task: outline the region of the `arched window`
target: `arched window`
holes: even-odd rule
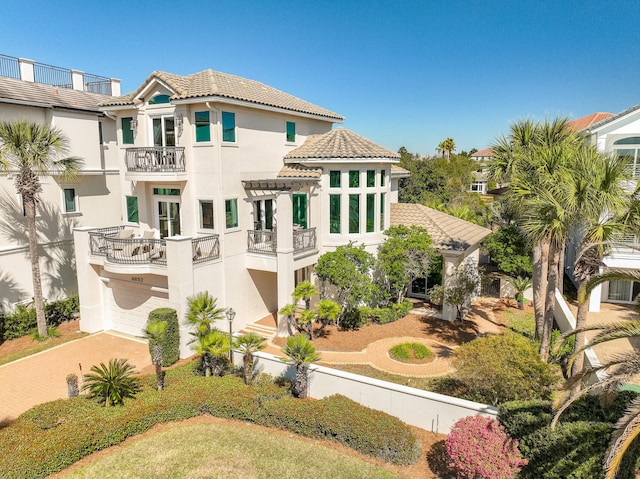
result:
[[[632,173],[633,178],[640,178],[640,136],[636,136],[634,137],[628,137],[615,141],[613,145],[614,152],[617,156],[626,158]]]
[[[170,98],[169,95],[165,95],[159,94],[160,95],[156,95],[150,99],[148,103],[149,105],[162,104],[166,104],[170,102]]]

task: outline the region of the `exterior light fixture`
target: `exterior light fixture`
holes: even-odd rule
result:
[[[236,313],[231,306],[225,312],[229,325],[229,360],[232,367],[233,367],[233,353],[232,349],[233,333],[232,326],[234,317],[236,316]]]

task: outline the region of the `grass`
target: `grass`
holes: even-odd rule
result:
[[[417,343],[403,343],[394,346],[389,350],[390,356],[394,359],[401,361],[424,360],[432,358],[433,354],[431,350],[423,344]]]
[[[535,338],[535,322],[534,313],[507,309],[504,313],[507,323],[508,328],[530,339]]]
[[[363,479],[368,478],[387,479],[398,478],[391,473],[359,459],[342,454],[333,449],[293,437],[289,437],[253,427],[239,427],[235,424],[212,424],[180,425],[136,440],[110,451],[104,456],[67,474],[57,475],[61,479],[79,479],[83,478],[122,479],[226,478],[243,479],[266,479],[270,478],[291,479],[332,479],[338,477],[342,479]]]
[[[39,342],[34,341],[33,345],[5,355],[0,355],[0,366],[38,353],[71,341],[78,339],[87,335],[87,333],[76,333],[70,336],[63,336]]]

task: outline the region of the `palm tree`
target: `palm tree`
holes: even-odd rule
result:
[[[309,340],[313,340],[313,323],[317,317],[317,315],[315,311],[309,309],[301,311],[299,319],[300,326],[300,330],[306,335]]]
[[[213,322],[224,318],[225,308],[216,308],[217,299],[211,296],[207,290],[196,294],[187,298],[188,302],[188,310],[186,316],[186,322],[196,328],[192,333],[196,340],[207,335],[214,329],[212,325]]]
[[[455,142],[452,138],[448,137],[439,144],[437,149],[444,157],[445,155],[448,161],[452,152],[456,150]]]
[[[323,299],[318,302],[317,307],[317,317],[320,322],[321,326],[316,332],[316,337],[319,336],[328,324],[337,320],[337,318],[341,311],[340,305],[336,302],[332,300],[327,299]]]
[[[293,364],[296,370],[293,388],[293,395],[298,398],[306,398],[308,391],[308,368],[311,363],[319,361],[320,357],[312,343],[304,335],[297,335],[295,336],[290,336],[283,351],[287,358],[281,358],[282,361]]]
[[[198,342],[195,346],[196,352],[202,355],[202,364],[207,377],[212,375],[217,376],[222,375],[224,362],[227,358],[227,354],[230,347],[227,335],[217,330],[213,330],[205,335],[198,338]]]
[[[297,306],[294,304],[288,304],[280,309],[279,313],[287,317],[287,328],[290,336],[291,335],[295,334],[297,330],[297,325],[295,317],[297,310]]]
[[[293,297],[294,301],[304,300],[305,304],[305,309],[308,310],[310,309],[310,302],[312,297],[319,294],[319,290],[309,281],[303,281],[296,286],[293,293]]]
[[[160,391],[164,389],[164,372],[162,369],[162,361],[163,357],[162,344],[163,344],[167,328],[167,322],[163,321],[155,320],[148,323],[144,331],[144,335],[149,341],[151,352],[152,363],[155,369],[157,381],[157,390]]]
[[[83,379],[84,385],[81,390],[89,390],[91,397],[98,399],[106,406],[123,404],[125,398],[134,396],[140,389],[140,383],[138,379],[134,377],[137,373],[132,365],[128,364],[127,359],[110,359],[108,366],[101,362],[99,366],[92,366],[89,374],[84,375]]]
[[[507,281],[511,283],[514,288],[516,292],[515,297],[518,305],[518,309],[523,310],[524,308],[524,293],[532,284],[531,278],[518,276],[517,278],[507,277]]]
[[[60,130],[41,124],[24,120],[19,120],[14,122],[0,121],[0,169],[15,172],[15,187],[22,200],[27,224],[29,253],[31,265],[38,333],[42,338],[48,334],[45,314],[38,253],[38,239],[36,225],[36,207],[39,201],[38,196],[42,190],[40,177],[50,175],[58,175],[66,180],[73,179],[79,170],[81,163],[80,159],[75,157],[64,157],[68,151],[69,141]]]
[[[255,333],[251,332],[250,333],[242,335],[236,338],[233,346],[243,354],[243,373],[245,384],[250,385],[252,380],[254,359],[254,353],[265,348],[263,343],[264,339]]]

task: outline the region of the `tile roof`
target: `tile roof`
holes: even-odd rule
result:
[[[410,171],[403,168],[394,164],[391,165],[391,170],[390,172],[392,176],[408,177],[410,175]]]
[[[492,232],[488,229],[425,206],[420,204],[400,203],[391,203],[390,214],[390,225],[421,226],[427,230],[434,242],[434,246],[442,251],[464,251],[469,247],[477,244],[485,237]]]
[[[636,105],[625,110],[608,118],[602,120],[597,123],[590,125],[586,131],[591,132],[619,118],[623,117],[640,109],[640,105]]]
[[[567,123],[566,126],[573,131],[578,132],[586,129],[591,126],[614,116],[612,113],[604,112],[598,112],[582,117],[578,118]]]
[[[64,88],[9,78],[0,77],[0,99],[9,103],[13,102],[18,103],[22,102],[42,104],[44,106],[82,110],[94,112],[100,112],[99,105],[102,102],[110,98],[110,96]]]
[[[372,141],[357,134],[351,131],[340,127],[323,134],[312,135],[307,138],[304,144],[285,155],[285,162],[292,160],[348,159],[382,159],[394,161],[399,161],[400,155],[377,144]]]
[[[172,89],[176,93],[171,96],[171,100],[179,100],[209,97],[218,97],[244,101],[252,103],[274,107],[297,112],[320,116],[336,121],[341,121],[345,119],[338,114],[256,81],[208,69],[191,75],[183,76],[158,71],[154,71],[135,91],[119,97],[114,97],[102,103],[103,107],[133,105],[133,99],[142,92],[153,79],[157,79]]]
[[[483,149],[477,151],[471,155],[472,159],[474,157],[478,157],[491,156],[493,155],[493,151],[490,149]]]
[[[291,163],[283,166],[277,176],[279,178],[313,178],[320,179],[322,172],[322,168],[316,167],[309,167],[296,163]]]

